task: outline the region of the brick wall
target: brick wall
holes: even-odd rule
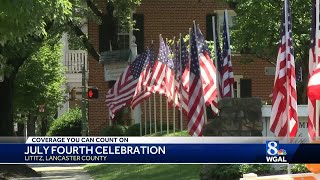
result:
[[[194,19],[198,25],[199,24],[202,31],[205,35],[206,23],[206,14],[213,14],[215,10],[223,10],[228,7],[220,1],[208,0],[158,0],[142,0],[142,4],[136,9],[136,13],[144,14],[144,25],[145,47],[150,44],[153,39],[157,49],[158,45],[159,39],[159,34],[162,34],[163,38],[167,38],[171,39],[175,36],[178,37],[180,32],[183,36],[189,33],[189,29],[192,25]]]
[[[222,1],[204,0],[143,0],[141,5],[137,7],[136,12],[144,15],[144,42],[146,47],[150,44],[152,39],[154,41],[155,49],[157,52],[159,40],[159,34],[162,34],[163,38],[167,38],[171,39],[175,36],[179,37],[179,33],[183,33],[183,36],[187,34],[194,19],[199,26],[205,36],[206,24],[206,15],[211,14],[216,10],[222,10],[228,7]],[[100,99],[89,101],[89,125],[90,135],[99,135],[101,129],[109,124],[108,112],[104,102],[106,93],[108,89],[107,84],[104,80],[104,76],[103,65],[98,63],[91,57],[89,57],[89,85],[94,85],[98,87],[100,91]],[[268,96],[272,91],[274,76],[264,76],[264,67],[271,65],[262,60],[256,60],[249,64],[243,64],[239,62],[246,59],[249,57],[243,56],[232,57],[234,73],[236,75],[243,75],[243,78],[247,78],[252,79],[252,95],[256,97],[260,97],[264,100],[270,100]],[[151,112],[149,112],[149,101],[144,102],[142,105],[142,122],[145,123],[145,118],[147,121],[147,128],[149,128],[150,121],[149,120],[150,114],[152,118],[152,125],[154,122],[154,106],[153,95],[150,102]],[[90,43],[91,41],[98,50],[99,39],[98,38],[98,25],[92,22],[89,22],[88,27]],[[165,96],[162,99],[162,116],[163,124],[167,122],[166,114],[169,113],[169,120],[172,125],[173,117],[173,108],[169,108],[167,113]],[[156,95],[156,112],[157,125],[160,121],[160,99],[158,95]],[[106,9],[101,7],[105,7],[104,0],[97,0],[101,9]],[[176,127],[180,126],[178,115],[180,111],[176,111]],[[183,125],[186,129],[187,123],[184,117]],[[145,114],[144,108],[145,104],[147,110]]]
[[[89,75],[88,86],[96,86],[99,90],[99,98],[97,99],[89,100],[88,111],[88,117],[89,135],[99,135],[101,127],[108,125],[108,115],[107,108],[104,102],[105,100],[105,95],[108,89],[107,84],[104,80],[104,69],[103,65],[99,63],[89,55]],[[89,40],[97,51],[99,48],[99,26],[95,22],[89,21],[88,24],[88,34]],[[106,5],[106,0],[95,0],[101,10],[105,9]]]

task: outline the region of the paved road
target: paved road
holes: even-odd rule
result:
[[[23,178],[19,178],[19,180],[47,180],[51,179],[68,180],[93,180],[88,173],[84,170],[82,166],[78,164],[69,165],[63,164],[64,165],[57,164],[53,164],[51,165],[28,165],[31,167],[36,171],[41,173],[43,177]]]

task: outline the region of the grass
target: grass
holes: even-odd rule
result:
[[[201,165],[184,165],[162,164],[133,164],[129,165],[125,164],[102,164],[98,165],[86,165],[85,168],[92,177],[96,180],[146,180],[144,179],[151,180],[172,180],[170,179],[179,180],[199,180],[200,178],[199,176]],[[183,137],[190,136],[187,131],[176,131],[174,134],[172,130],[168,135],[166,131],[146,135],[147,137],[160,136],[168,137],[175,136],[181,136]]]
[[[200,179],[199,174],[201,165],[187,165],[157,164],[150,164],[152,165],[147,164],[143,165],[137,164],[133,164],[129,165],[125,164],[116,164],[112,165],[108,164],[103,164],[99,165],[86,165],[85,168],[92,177],[96,180],[145,180],[143,179],[152,180],[172,180],[170,179],[179,180],[196,180]]]
[[[148,137],[149,136],[159,136],[157,137],[162,136],[167,136],[172,137],[170,136],[175,136],[180,137],[178,136],[187,137],[185,136],[189,137],[190,136],[186,130],[184,131],[177,131],[173,133],[173,132],[171,129],[167,135],[167,131],[163,131],[162,133],[160,132],[155,133],[151,134],[150,134],[145,135]]]

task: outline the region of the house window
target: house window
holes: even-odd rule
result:
[[[234,82],[233,87],[234,97],[239,98],[243,98],[252,97],[252,80],[250,79],[244,79],[242,75],[235,75],[234,78]]]
[[[129,33],[118,33],[117,36],[117,40],[119,48],[120,49],[128,49],[129,47]]]
[[[134,35],[136,39],[137,49],[138,54],[141,54],[144,50],[144,15],[142,14],[133,14],[133,19],[135,22],[135,24],[133,34]]]
[[[234,97],[237,98],[241,97],[240,94],[241,91],[240,86],[241,88],[240,80],[244,77],[241,75],[234,75],[234,82],[233,87]]]
[[[219,34],[221,35],[223,31],[224,15],[224,10],[217,10],[216,9],[215,14],[210,14],[206,15],[206,40],[212,41],[213,40],[212,17],[213,16],[215,16],[216,25],[218,33]],[[228,21],[229,29],[230,29],[234,26],[235,22],[236,13],[232,10],[228,10]]]
[[[242,98],[248,97],[252,97],[252,80],[250,79],[240,79],[240,97],[244,97]]]

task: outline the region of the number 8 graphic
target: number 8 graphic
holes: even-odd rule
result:
[[[277,155],[278,151],[279,150],[275,147],[277,147],[277,143],[273,141],[272,141],[268,143],[268,148],[267,152],[268,154],[273,156],[276,155]]]

